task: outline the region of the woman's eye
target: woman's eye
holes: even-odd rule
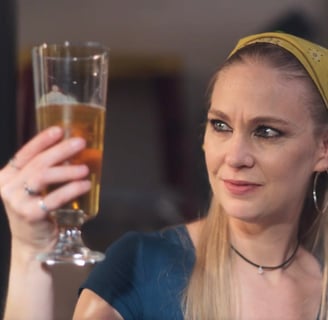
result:
[[[270,128],[272,127],[261,126],[257,128],[256,129],[254,135],[258,137],[267,138],[274,138],[278,137],[282,135],[282,132],[276,129]]]
[[[221,132],[232,131],[230,127],[224,122],[219,120],[212,119],[211,121],[210,119],[211,126],[212,126],[214,130]]]

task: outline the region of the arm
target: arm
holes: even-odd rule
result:
[[[53,319],[53,282],[51,272],[36,259],[36,254],[50,250],[56,242],[57,230],[53,222],[48,218],[48,214],[39,205],[40,195],[28,195],[24,189],[24,184],[28,183],[34,190],[41,191],[52,184],[58,184],[62,186],[44,196],[44,200],[49,210],[54,210],[63,204],[88,191],[90,187],[90,182],[85,180],[89,169],[85,166],[59,165],[86,146],[83,140],[72,139],[62,141],[63,132],[58,128],[51,128],[40,133],[16,153],[14,165],[10,163],[0,171],[0,194],[8,217],[12,240],[10,274],[4,320],[46,320]]]
[[[79,299],[74,313],[73,320],[89,320],[94,319],[105,320],[123,320],[123,317],[112,307],[104,300],[92,291],[88,289],[84,289],[81,294]]]
[[[13,249],[12,252],[11,265],[9,277],[9,283],[7,299],[4,318],[6,320],[14,320],[18,319],[33,320],[49,320],[53,318],[53,289],[52,276],[50,272],[46,267],[42,266],[40,262],[36,261],[34,257],[28,257],[20,254]]]

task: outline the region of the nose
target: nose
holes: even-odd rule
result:
[[[226,143],[226,147],[225,162],[230,166],[234,168],[248,167],[252,167],[255,161],[251,143],[248,138],[243,135],[239,133],[234,132]]]

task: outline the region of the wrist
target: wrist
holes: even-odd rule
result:
[[[13,243],[12,249],[7,298],[5,312],[5,319],[17,319],[36,320],[53,319],[53,275],[50,268],[36,259],[36,251],[31,250],[27,252],[23,250],[23,246]],[[17,308],[17,302],[19,302],[19,308]]]
[[[56,235],[51,239],[42,240],[26,241],[17,237],[13,236],[11,240],[11,260],[19,262],[23,264],[23,265],[32,263],[36,262],[41,263],[37,260],[37,256],[41,253],[47,252],[52,250],[55,245],[56,241]]]

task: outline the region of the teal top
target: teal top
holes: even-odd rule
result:
[[[81,288],[88,288],[100,296],[118,311],[125,320],[136,319],[169,320],[184,320],[181,305],[181,299],[195,261],[195,251],[187,230],[183,224],[155,232],[147,233],[129,232],[107,249],[105,260],[95,266],[88,278]]]
[[[125,235],[107,249],[105,260],[95,266],[88,278],[80,289],[87,288],[99,295],[119,312],[125,320],[184,320],[181,305],[181,300],[195,261],[195,251],[187,230],[184,225],[178,225],[160,231],[148,233],[130,232]]]

